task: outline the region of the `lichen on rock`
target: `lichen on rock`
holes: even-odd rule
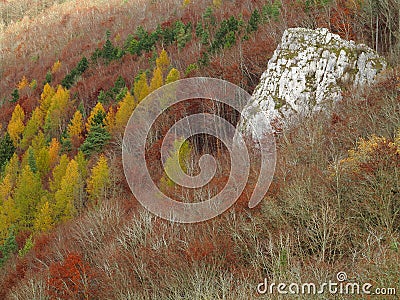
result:
[[[359,86],[372,84],[377,74],[386,68],[386,61],[365,44],[357,44],[353,41],[347,41],[323,28],[314,30],[302,28],[292,28],[285,31],[280,44],[275,51],[273,56],[268,63],[267,69],[261,77],[260,83],[255,90],[249,103],[243,111],[244,120],[239,126],[247,132],[251,132],[253,136],[258,136],[263,133],[263,128],[257,128],[257,119],[266,115],[270,122],[278,123],[281,127],[285,128],[296,118],[306,116],[316,111],[327,108],[342,98],[342,91],[345,86]]]

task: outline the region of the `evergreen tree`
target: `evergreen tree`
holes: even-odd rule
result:
[[[111,136],[104,126],[99,125],[96,125],[92,126],[90,131],[87,136],[87,137],[79,149],[86,155],[89,155],[94,152],[100,152],[103,148],[108,142],[111,138]]]
[[[8,132],[6,132],[4,136],[0,141],[0,174],[4,169],[6,165],[13,155],[15,151],[15,147],[12,141]]]
[[[6,261],[7,261],[11,254],[15,253],[17,251],[18,247],[16,242],[15,231],[14,227],[11,227],[7,238],[2,245],[0,243],[0,267],[2,267]]]
[[[104,125],[104,119],[106,115],[106,113],[104,108],[102,104],[98,102],[94,108],[92,110],[88,118],[85,126],[88,133],[89,132],[90,132],[92,127],[96,125],[100,125],[100,126]]]

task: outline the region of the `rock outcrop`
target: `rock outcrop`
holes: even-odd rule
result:
[[[345,40],[323,28],[315,30],[300,28],[292,28],[285,31],[281,43],[275,51],[273,56],[268,63],[267,70],[263,73],[260,83],[256,89],[249,104],[245,108],[242,115],[249,120],[241,125],[244,130],[258,136],[263,133],[263,128],[257,127],[258,120],[266,115],[272,124],[279,124],[279,127],[284,128],[299,117],[303,117],[313,112],[330,107],[342,97],[342,89],[347,86],[359,86],[371,84],[378,73],[386,68],[386,61],[374,51],[365,45]],[[250,130],[250,122],[255,126]]]

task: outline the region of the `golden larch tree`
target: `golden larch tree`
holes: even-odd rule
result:
[[[117,113],[116,111],[115,120],[115,125],[117,132],[121,132],[126,125],[135,107],[135,100],[133,96],[131,95],[129,91],[128,91],[123,100],[119,103]]]
[[[158,67],[156,68],[155,68],[153,72],[153,76],[151,80],[150,87],[150,92],[151,92],[159,88],[163,85],[163,78],[161,69]]]
[[[23,108],[18,104],[17,104],[12,114],[12,116],[8,125],[7,130],[14,144],[14,146],[17,146],[21,138],[21,134],[23,133],[25,127],[24,123],[25,115]]]
[[[97,204],[99,200],[106,198],[107,194],[107,190],[110,184],[110,176],[108,164],[106,158],[102,154],[97,163],[91,170],[91,175],[87,182],[87,191],[91,200],[93,204]]]
[[[134,83],[134,95],[137,102],[138,103],[144,99],[149,93],[149,86],[148,86],[146,73],[143,72],[140,76],[138,80]]]

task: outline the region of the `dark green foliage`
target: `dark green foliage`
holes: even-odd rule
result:
[[[125,95],[127,90],[123,92],[124,91],[126,87],[126,83],[123,77],[122,76],[118,76],[117,80],[115,81],[114,86],[107,91],[100,91],[99,95],[98,96],[98,101],[103,104],[107,104],[114,101],[120,101]],[[121,97],[120,95],[122,92],[123,94],[122,98]]]
[[[18,101],[20,96],[19,93],[18,89],[14,89],[12,93],[11,92],[11,97],[12,97],[10,101],[10,102],[14,103]]]
[[[77,72],[77,74],[81,75],[82,74],[86,71],[89,65],[89,63],[86,57],[84,55],[78,64],[76,68]]]
[[[28,164],[33,173],[36,173],[37,171],[37,166],[36,161],[33,150],[32,148],[29,148],[28,157]]]
[[[280,10],[282,5],[281,1],[274,1],[272,4],[264,5],[262,9],[262,17],[263,21],[265,21],[269,19],[278,20],[280,14]]]
[[[96,152],[100,152],[103,148],[108,142],[111,138],[110,134],[108,132],[104,127],[105,126],[99,125],[97,124],[92,126],[90,131],[86,139],[81,146],[79,150],[80,150],[87,156],[88,156],[92,153]]]
[[[248,33],[252,32],[257,31],[260,21],[261,18],[258,9],[255,9],[251,15],[251,16],[248,23],[247,30]]]
[[[3,171],[5,166],[9,160],[10,160],[13,155],[15,151],[15,147],[8,133],[6,133],[0,142],[0,172],[2,172]]]
[[[0,245],[0,267],[2,267],[6,261],[7,261],[11,254],[15,253],[18,250],[18,246],[16,240],[15,231],[14,227],[10,227],[9,234],[3,245]]]
[[[49,83],[49,85],[52,81],[52,75],[51,71],[48,71],[46,74],[44,84]]]
[[[81,60],[80,60],[75,68],[71,70],[71,72],[64,77],[61,82],[61,84],[64,88],[69,89],[71,88],[76,81],[78,77],[82,75],[87,69],[89,67],[89,63],[86,57],[84,55]]]

